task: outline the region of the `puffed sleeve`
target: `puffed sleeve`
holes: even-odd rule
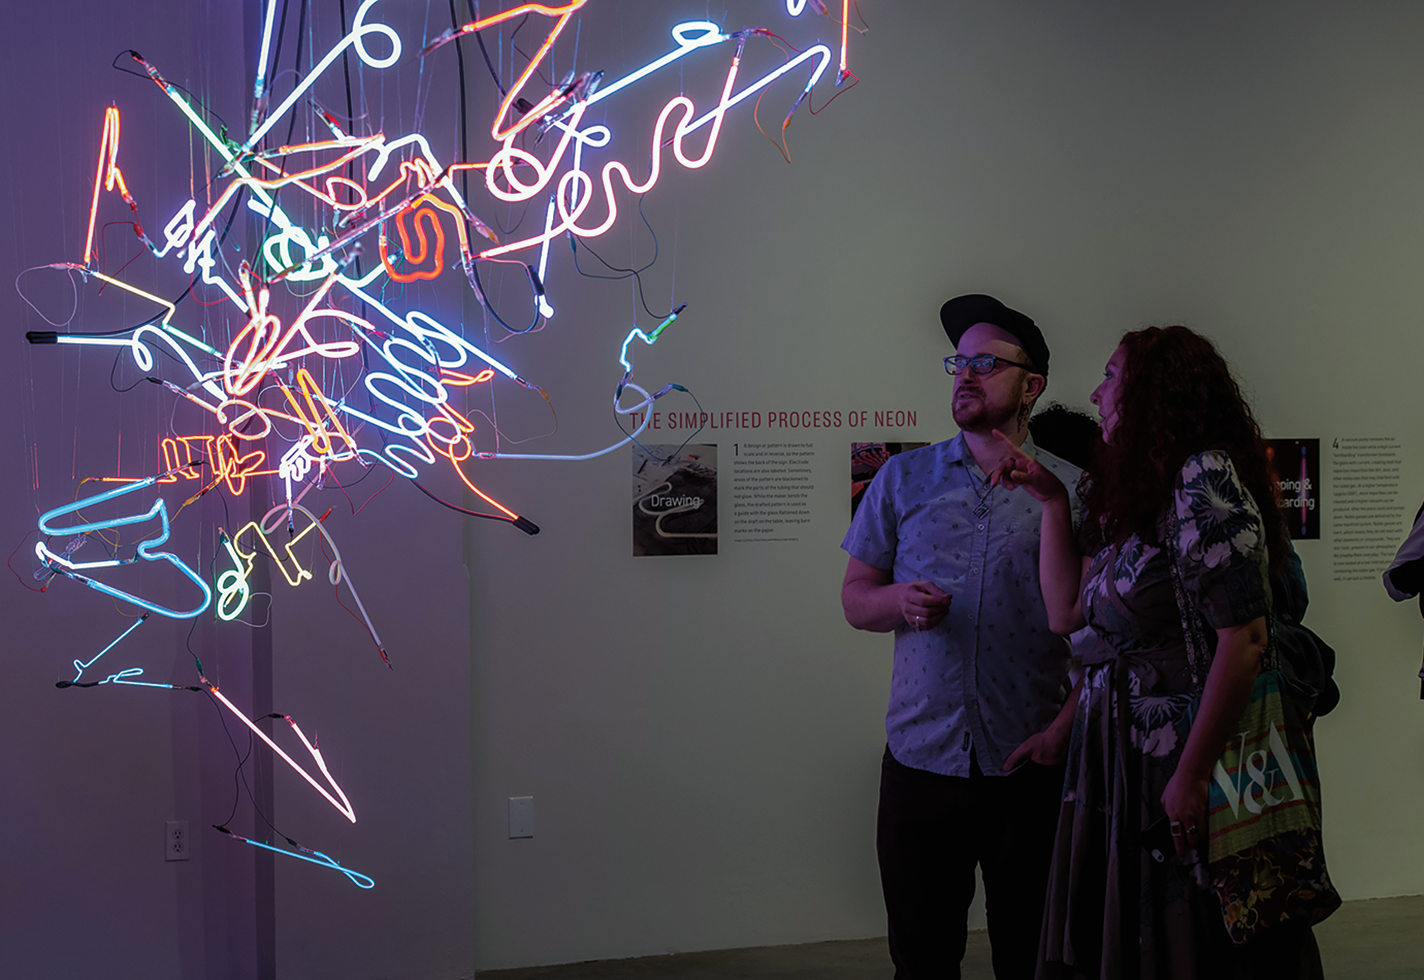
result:
[[[1240,480],[1230,458],[1223,452],[1212,450],[1190,458],[1182,468],[1175,494],[1184,585],[1212,629],[1243,625],[1270,612],[1271,603],[1264,524],[1257,504]]]

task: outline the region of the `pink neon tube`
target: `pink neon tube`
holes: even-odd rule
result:
[[[278,755],[285,761],[352,823],[356,823],[356,817],[347,797],[331,776],[319,749],[309,741],[299,727],[289,716],[285,716],[288,723],[316,762],[322,774],[340,798],[340,802],[299,765],[268,736],[222,694],[216,686],[202,677],[203,682],[211,694],[223,704]]]

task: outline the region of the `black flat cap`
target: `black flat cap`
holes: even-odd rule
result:
[[[941,308],[940,317],[946,334],[957,347],[962,336],[971,327],[979,323],[989,323],[1013,335],[1040,373],[1047,377],[1049,362],[1049,349],[1039,328],[1032,319],[1024,314],[1009,308],[993,297],[982,294],[968,294],[948,300]]]

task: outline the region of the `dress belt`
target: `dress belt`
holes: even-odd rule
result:
[[[1155,688],[1161,677],[1159,667],[1171,661],[1183,661],[1187,655],[1184,639],[1176,639],[1155,647],[1129,652],[1120,652],[1100,636],[1092,649],[1083,655],[1082,662],[1085,667],[1116,662],[1126,669],[1122,674],[1123,679],[1128,671],[1139,676],[1149,688]],[[1110,602],[1126,620],[1142,618],[1129,610],[1118,592],[1114,575],[1119,552],[1119,544],[1113,543],[1104,574],[1105,593]]]
[[[1146,689],[1155,689],[1162,678],[1162,667],[1167,666],[1172,673],[1185,661],[1186,650],[1184,645],[1178,644],[1128,653],[1119,652],[1103,641],[1094,649],[1083,655],[1082,662],[1084,667],[1114,664],[1126,669],[1122,671],[1124,679],[1129,672],[1138,676]]]

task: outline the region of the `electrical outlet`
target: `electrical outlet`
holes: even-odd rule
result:
[[[190,857],[189,823],[185,819],[166,822],[165,837],[165,861],[187,861]]]
[[[534,837],[534,813],[532,796],[508,798],[508,833],[509,839],[526,839]]]

